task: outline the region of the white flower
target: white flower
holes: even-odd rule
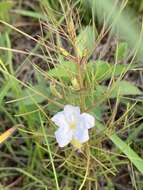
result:
[[[94,127],[95,123],[95,118],[91,115],[87,113],[80,113],[80,108],[75,106],[70,105],[66,105],[63,111],[57,113],[57,114],[52,117],[52,121],[58,126],[59,126],[59,129],[55,132],[55,136],[58,143],[60,147],[64,147],[65,146],[69,143],[71,142],[76,148],[80,148],[82,143],[83,143],[89,140],[88,129]]]

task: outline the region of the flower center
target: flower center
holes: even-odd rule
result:
[[[75,122],[74,122],[70,124],[70,128],[73,129],[77,128],[76,127],[76,126]]]
[[[73,138],[71,142],[72,145],[77,149],[81,149],[82,145],[77,139]]]

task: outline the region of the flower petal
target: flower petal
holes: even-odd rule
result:
[[[68,123],[67,122],[63,111],[59,112],[50,119],[56,124],[56,125],[60,127],[64,127],[64,126],[68,128]]]
[[[55,132],[55,136],[58,143],[60,147],[63,147],[67,145],[72,139],[72,130],[68,129],[70,128],[65,127],[61,127]]]
[[[88,129],[92,128],[93,126],[94,128],[95,122],[95,118],[91,115],[87,113],[82,113],[80,117],[81,117],[81,121],[82,119],[84,123],[84,126]]]
[[[81,120],[78,125],[75,131],[74,130],[73,138],[74,138],[80,142],[81,143],[83,143],[89,140],[88,129],[84,127],[84,122]]]
[[[64,108],[64,114],[68,122],[71,123],[78,121],[78,119],[80,116],[80,108],[76,106],[68,105],[67,104]]]

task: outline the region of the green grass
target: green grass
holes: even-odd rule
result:
[[[87,7],[85,0],[69,2],[62,0],[54,2],[49,0],[37,1],[33,3],[29,1],[15,1],[14,4],[8,1],[0,2],[0,8],[3,12],[0,13],[0,46],[0,134],[2,134],[10,128],[15,126],[19,129],[0,145],[0,189],[43,190],[95,189],[97,190],[103,188],[101,183],[104,183],[104,188],[114,190],[121,185],[120,190],[124,186],[123,182],[119,183],[118,178],[125,173],[120,171],[123,168],[127,177],[126,185],[130,183],[130,188],[137,190],[141,190],[143,186],[141,179],[143,174],[143,167],[142,116],[143,118],[142,93],[143,76],[142,69],[142,30],[141,23],[136,25],[132,25],[130,13],[127,7],[130,6],[130,11],[134,9],[137,15],[142,9],[142,1],[135,5],[130,1],[122,1],[122,4],[113,7],[112,1],[100,1],[100,3],[95,4],[90,1]],[[78,105],[83,112],[91,113],[96,119],[96,124],[94,128],[90,130],[90,140],[84,144],[80,152],[70,145],[63,148],[59,148],[54,135],[57,128],[51,121],[51,117],[63,108],[67,104]],[[99,17],[97,10],[104,10],[103,17]],[[124,15],[127,15],[127,20],[124,19]],[[18,49],[15,43],[18,41]]]

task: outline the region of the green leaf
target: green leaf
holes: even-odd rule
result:
[[[76,42],[76,46],[78,50],[78,55],[82,57],[84,53],[85,49],[86,50],[89,52],[93,51],[94,49],[96,37],[95,27],[94,29],[92,26],[88,26],[84,28],[80,31],[80,32],[77,38]]]
[[[133,95],[141,95],[142,93],[136,86],[129,82],[124,80],[120,81],[118,81],[109,88],[107,86],[103,85],[97,85],[96,88],[94,95],[95,98],[106,96],[109,98],[116,98],[118,96]]]
[[[9,12],[13,5],[13,2],[12,1],[2,0],[4,1],[0,2],[0,19],[5,21],[9,21],[10,17]]]
[[[111,74],[114,73],[112,74],[116,77],[121,75],[125,73],[129,70],[129,66],[128,65],[118,64],[116,65],[111,65]],[[133,66],[132,67],[133,69]]]
[[[91,109],[91,111],[94,115],[95,113],[96,119],[101,120],[102,120],[102,118],[105,108],[106,110],[106,105],[102,105],[104,106],[101,105],[99,106],[97,106]]]
[[[110,76],[114,76],[114,77],[118,76],[122,74],[128,70],[128,66],[126,65],[120,64],[114,65],[107,62],[100,60],[98,60],[93,62],[93,61],[88,63],[87,66],[87,75],[90,76],[94,76],[97,81],[101,81],[106,80],[110,78],[112,77]]]
[[[112,135],[107,133],[107,130],[103,130],[105,129],[105,126],[101,123],[98,121],[96,121],[96,127],[102,132],[106,134],[109,138],[116,146],[116,147],[120,149],[122,153],[124,153],[127,157],[134,165],[141,173],[142,175],[143,173],[143,160],[134,150],[119,137],[118,136],[116,133],[112,134]]]
[[[94,96],[98,98],[98,97],[102,97],[106,92],[107,95],[107,89],[108,91],[107,86],[103,85],[97,85],[96,88],[94,95]]]
[[[19,100],[18,104],[22,104],[21,103],[26,106],[30,106],[35,104],[36,101],[36,103],[41,103],[46,100],[48,99],[45,97],[48,97],[50,93],[50,91],[49,87],[48,87],[44,85],[45,86],[38,84],[40,85],[37,85],[33,86],[33,89],[39,93],[41,94],[41,96],[36,94],[37,93],[31,92],[31,90],[27,88],[26,89],[22,91],[22,97],[20,97],[20,102]],[[35,102],[34,103],[33,100],[34,99]]]
[[[112,84],[112,88],[111,97],[113,98],[118,96],[118,95],[122,96],[120,95],[141,95],[142,93],[136,86],[129,82],[124,80],[117,82],[113,85]]]
[[[45,16],[45,15],[38,12],[36,12],[28,10],[20,9],[16,9],[18,10],[14,10],[14,12],[20,15],[28,17],[35,19],[42,20],[43,21],[47,21],[48,20],[48,16]]]
[[[95,76],[96,80],[101,80],[102,79],[103,80],[110,76],[111,68],[110,64],[108,62],[100,61],[96,61],[93,66],[95,71],[93,72],[95,72]]]
[[[75,76],[77,73],[77,67],[75,63],[67,61],[65,61],[65,62],[57,64],[57,65],[54,66],[56,67],[48,71],[48,75],[52,77],[58,78],[62,78],[69,79],[73,77],[71,76]]]
[[[121,59],[125,58],[126,54],[127,56],[127,52],[128,44],[126,42],[123,42],[119,43],[118,47],[117,45],[116,54],[117,60],[121,60]]]

